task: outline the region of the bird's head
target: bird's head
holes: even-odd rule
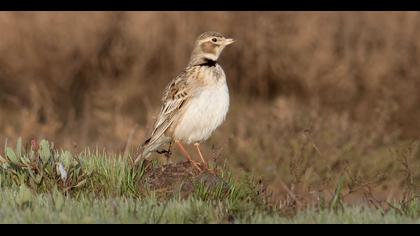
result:
[[[191,56],[191,62],[197,62],[207,60],[217,61],[221,53],[226,46],[231,44],[235,42],[233,39],[224,37],[221,33],[209,31],[202,34],[197,38],[193,52]]]

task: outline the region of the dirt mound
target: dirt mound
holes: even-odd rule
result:
[[[211,191],[221,187],[228,192],[229,187],[228,183],[224,181],[225,180],[216,173],[218,172],[213,173],[205,169],[203,165],[199,167],[204,170],[201,172],[192,166],[190,162],[186,161],[181,162],[172,163],[149,169],[146,172],[146,183],[148,188],[163,193],[180,193],[183,198],[188,196],[199,188],[204,188],[209,191]]]

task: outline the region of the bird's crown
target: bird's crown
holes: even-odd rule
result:
[[[211,37],[215,37],[224,38],[224,36],[220,33],[213,31],[209,31],[202,33],[198,38],[197,40],[200,40],[205,39]]]

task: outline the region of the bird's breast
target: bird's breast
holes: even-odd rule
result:
[[[182,115],[176,125],[174,132],[174,138],[188,143],[199,142],[207,139],[216,128],[221,125],[225,118],[229,108],[229,93],[224,74],[219,78],[217,79],[213,77],[213,81],[208,83],[207,85],[199,89],[195,96],[191,98]]]

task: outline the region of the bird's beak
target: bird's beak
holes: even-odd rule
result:
[[[235,42],[235,40],[231,38],[229,38],[225,40],[225,45],[229,45]]]

